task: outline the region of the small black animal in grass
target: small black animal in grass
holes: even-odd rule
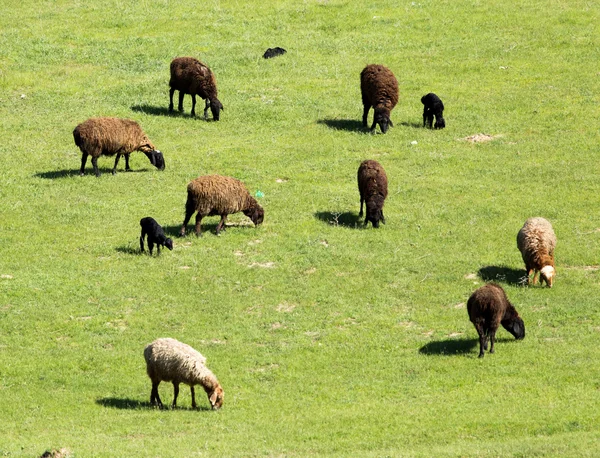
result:
[[[434,115],[436,120],[434,127],[436,129],[441,129],[445,128],[445,121],[443,117],[444,106],[440,98],[435,93],[429,93],[421,98],[421,101],[424,106],[423,119],[423,126],[428,125],[429,128],[432,128]]]
[[[285,54],[287,51],[284,49],[280,47],[276,47],[274,48],[268,48],[263,55],[264,60],[265,59],[272,58],[277,56]]]
[[[144,252],[144,239],[147,234],[147,241],[150,254],[151,256],[155,243],[157,246],[157,255],[160,255],[160,247],[163,246],[171,250],[173,249],[173,244],[172,239],[166,237],[162,228],[152,217],[145,217],[140,220],[141,231],[140,244],[141,252]]]

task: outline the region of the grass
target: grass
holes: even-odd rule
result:
[[[599,73],[596,66],[598,7],[588,2],[526,1],[349,2],[341,0],[292,2],[155,2],[6,0],[0,20],[0,275],[0,395],[3,399],[0,432],[0,456],[39,456],[45,449],[67,447],[74,456],[596,456],[600,406],[598,220]],[[186,184],[200,174],[228,174],[244,180],[251,192],[264,192],[265,224],[254,229],[240,213],[220,237],[214,236],[216,218],[206,218],[204,238],[175,238],[175,249],[153,258],[138,254],[139,218],[152,215],[174,236],[183,220]],[[182,387],[178,408],[159,411],[149,407],[150,385],[142,355],[144,345],[160,336],[176,337],[201,351],[225,388],[225,408],[212,413],[203,394],[199,411],[190,410],[189,389]],[[132,173],[109,174],[112,158],[99,159],[102,177],[78,176],[81,155],[71,140],[73,127],[92,115],[136,118],[166,158],[166,171],[156,171],[139,152],[131,156]],[[494,278],[502,284],[526,323],[527,337],[518,343],[501,330],[496,353],[478,361],[475,331],[463,306],[473,289]],[[225,109],[218,124],[188,117],[191,101],[185,98],[185,115],[168,114],[168,62],[177,55],[196,55],[214,69]],[[515,236],[526,218],[539,215],[551,219],[558,237],[556,284],[551,290],[518,285],[524,272]],[[385,135],[369,135],[362,127],[358,75],[366,63],[384,63],[396,73],[402,96],[392,115],[396,125]],[[390,180],[385,227],[362,229],[355,175],[361,159],[380,160]],[[420,96],[432,90],[445,101],[446,130],[422,130]],[[473,144],[461,139],[480,132],[499,136],[489,143]],[[287,55],[266,61],[261,53],[273,45],[287,48]],[[163,383],[160,394],[166,404],[172,399],[172,386]]]

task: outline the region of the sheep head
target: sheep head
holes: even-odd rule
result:
[[[443,117],[442,117],[441,114],[437,115],[436,116],[436,121],[434,125],[434,128],[437,129],[441,129],[445,128],[445,121]]]
[[[554,267],[550,265],[545,265],[540,271],[540,275],[541,279],[540,283],[546,282],[547,286],[551,288],[553,283],[553,279],[555,275],[555,271]]]
[[[390,118],[390,110],[385,107],[378,107],[374,109],[374,120],[373,125],[379,125],[380,129],[381,129],[382,133],[386,133],[390,126],[393,127],[393,124]]]
[[[148,158],[151,163],[158,169],[162,171],[165,169],[165,164],[164,157],[161,151],[153,149],[147,148],[142,147],[141,149]]]
[[[255,226],[259,225],[263,222],[264,218],[264,211],[262,207],[256,203],[255,205],[243,211],[244,215],[245,215],[251,219]]]
[[[224,392],[221,386],[217,384],[217,387],[211,392],[213,393],[209,393],[209,400],[211,404],[213,410],[218,410],[222,405],[224,401]]]
[[[224,110],[224,108],[221,102],[216,98],[210,100],[210,106],[211,112],[213,116],[214,121],[218,121],[219,119],[220,114],[220,110]]]
[[[171,238],[166,238],[164,245],[167,248],[172,251],[173,249],[173,243]]]
[[[501,321],[501,325],[509,332],[518,340],[522,340],[525,336],[525,328],[523,320],[517,315],[512,317]]]
[[[383,208],[384,200],[383,196],[379,195],[375,195],[368,199],[366,203],[366,208],[365,227],[370,220],[374,228],[379,228],[380,221],[385,224],[385,220],[383,214]]]

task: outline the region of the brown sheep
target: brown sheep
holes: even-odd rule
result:
[[[205,100],[204,119],[207,120],[207,112],[210,106],[214,121],[219,121],[220,110],[224,110],[223,106],[217,97],[217,86],[216,79],[213,72],[204,64],[198,60],[192,57],[179,57],[172,60],[170,67],[170,98],[169,111],[173,111],[173,97],[175,90],[179,90],[179,99],[178,110],[183,113],[183,100],[185,94],[190,94],[192,98],[192,104],[191,115],[195,117],[196,94]]]
[[[551,223],[542,217],[535,217],[527,219],[517,236],[517,245],[520,251],[527,270],[527,279],[529,284],[531,272],[534,272],[533,282],[534,286],[539,272],[540,284],[546,283],[548,287],[552,287],[555,274],[554,253],[557,240],[554,232]]]
[[[374,228],[379,228],[379,221],[385,224],[385,218],[383,214],[383,206],[388,193],[388,183],[386,174],[384,169],[377,161],[371,160],[365,160],[360,164],[357,174],[357,178],[360,197],[360,207],[359,218],[363,216],[363,203],[366,202],[366,215],[364,223],[366,226],[370,220]]]
[[[88,155],[92,157],[92,163],[95,174],[99,178],[100,174],[97,164],[98,157],[102,155],[111,156],[117,154],[112,172],[114,176],[121,155],[125,155],[126,166],[125,170],[130,172],[129,161],[129,153],[138,150],[144,153],[153,165],[160,170],[164,170],[165,166],[163,154],[155,148],[137,122],[132,120],[108,117],[91,118],[78,125],[73,132],[75,144],[80,148],[82,155],[80,173],[83,177]]]
[[[474,325],[479,335],[480,347],[479,359],[484,357],[484,350],[487,350],[488,338],[491,342],[490,353],[494,353],[495,334],[500,324],[518,340],[525,338],[525,329],[523,320],[520,318],[515,308],[509,301],[504,290],[497,284],[493,283],[489,283],[476,290],[469,298],[467,304],[468,313],[470,320]]]
[[[193,213],[197,211],[195,229],[197,236],[201,236],[201,221],[204,216],[220,215],[221,219],[216,228],[217,236],[223,228],[226,221],[227,215],[242,212],[251,219],[256,226],[260,225],[264,219],[264,210],[249,193],[242,182],[234,178],[217,175],[200,176],[189,183],[187,189],[188,193],[185,218],[180,233],[181,237],[185,235],[187,225]]]
[[[374,116],[371,131],[375,130],[378,123],[383,134],[386,133],[389,127],[394,125],[390,118],[391,112],[398,102],[398,83],[393,73],[386,66],[372,64],[366,66],[361,73],[361,86],[362,102],[364,106],[363,119],[363,125],[367,127],[367,118],[370,108],[374,107]]]

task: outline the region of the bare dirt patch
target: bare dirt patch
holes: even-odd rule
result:
[[[488,142],[493,140],[502,136],[503,135],[497,134],[499,135],[491,135],[483,133],[478,133],[480,134],[475,134],[464,138],[462,139],[472,143],[479,143]]]

